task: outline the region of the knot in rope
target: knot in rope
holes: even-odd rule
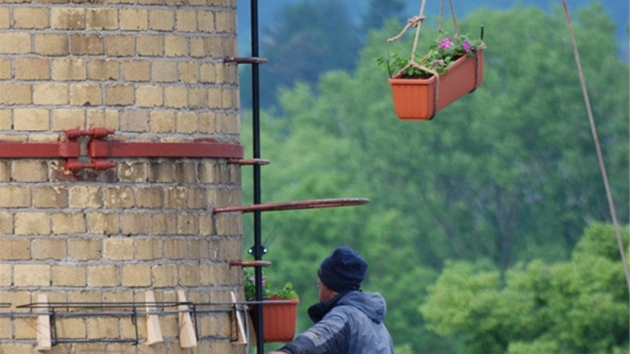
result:
[[[392,42],[397,40],[401,38],[408,29],[412,27],[418,27],[422,22],[425,18],[424,14],[421,16],[415,16],[411,18],[408,20],[406,25],[399,34],[387,40],[388,42]]]

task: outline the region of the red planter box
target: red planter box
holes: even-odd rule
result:
[[[401,78],[400,73],[387,81],[391,84],[395,111],[398,117],[403,120],[431,120],[436,113],[466,94],[471,92],[481,85],[483,78],[483,49],[478,49],[472,57],[461,57],[448,67],[445,74],[431,77],[426,79],[413,79]]]
[[[263,308],[263,341],[267,343],[272,342],[290,342],[295,336],[297,312],[298,299],[282,300],[270,299],[270,301],[264,301]],[[256,311],[252,311],[252,316]],[[254,327],[256,322],[253,320]]]

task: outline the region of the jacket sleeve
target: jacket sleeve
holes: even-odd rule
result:
[[[332,311],[329,313],[319,322],[301,334],[278,350],[293,354],[329,354],[343,353],[347,351],[348,341],[350,335],[350,331],[348,317],[343,311]]]

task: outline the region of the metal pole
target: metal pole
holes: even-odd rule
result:
[[[260,158],[260,111],[259,72],[259,63],[252,63],[252,99],[253,121],[253,159]],[[258,18],[258,4],[257,0],[251,0],[251,56],[255,58],[259,57]],[[255,260],[261,260],[264,253],[261,241],[261,212],[257,210],[254,214],[254,242],[253,253]],[[257,338],[256,345],[258,354],[264,354],[263,327],[263,305],[256,305],[256,318]],[[254,182],[253,191],[253,199],[254,204],[261,204],[261,165],[253,165],[253,171]],[[263,287],[262,278],[262,267],[255,267],[256,301],[262,301],[263,296],[262,291]]]

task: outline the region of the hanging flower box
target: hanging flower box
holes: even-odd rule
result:
[[[296,299],[283,300],[275,298],[271,298],[263,301],[263,340],[265,343],[278,342],[289,342],[294,338],[296,329],[297,307],[300,301]],[[252,319],[255,318],[255,311],[251,311]],[[256,331],[250,331],[250,334],[255,335]],[[252,321],[255,328],[256,322]]]
[[[445,69],[446,71],[442,74],[433,75],[427,78],[403,78],[401,72],[388,80],[391,86],[395,111],[397,116],[403,120],[431,120],[435,114],[466,94],[472,92],[481,85],[483,78],[483,49],[479,49],[469,57],[465,55],[460,57]]]

